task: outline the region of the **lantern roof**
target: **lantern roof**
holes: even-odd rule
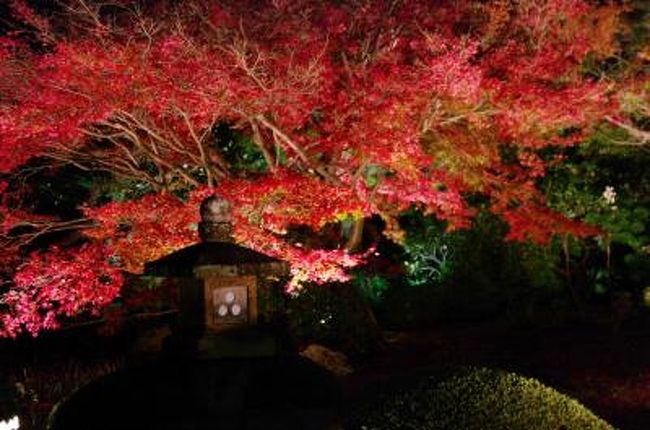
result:
[[[203,266],[229,266],[252,265],[287,265],[284,261],[230,242],[200,242],[172,253],[159,259],[150,262],[145,265],[145,275],[156,276],[168,276],[193,277],[195,268]]]
[[[244,272],[252,272],[284,274],[288,273],[288,264],[281,260],[242,246],[235,244],[232,238],[232,225],[231,204],[224,198],[214,195],[205,199],[201,206],[201,221],[199,228],[201,242],[179,250],[161,258],[145,264],[145,275],[154,276],[177,277],[192,277],[196,275],[198,268],[209,266],[224,266],[243,267],[248,268]]]

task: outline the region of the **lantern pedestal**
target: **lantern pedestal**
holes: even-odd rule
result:
[[[193,335],[186,333],[172,334],[163,341],[163,351],[167,356],[203,359],[245,358],[266,357],[281,355],[284,350],[282,343],[275,334],[255,327],[251,327],[224,332],[207,332]]]

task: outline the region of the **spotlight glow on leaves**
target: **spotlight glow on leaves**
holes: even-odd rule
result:
[[[584,77],[579,67],[586,56],[614,52],[619,10],[614,6],[596,7],[580,0],[504,1],[496,2],[454,1],[430,2],[422,0],[352,2],[292,1],[181,2],[177,5],[155,1],[137,7],[128,0],[109,7],[93,1],[74,2],[44,18],[21,0],[10,3],[20,30],[0,40],[0,172],[9,177],[20,176],[26,163],[40,163],[54,169],[64,165],[106,173],[117,179],[143,184],[153,192],[139,199],[84,206],[86,236],[98,244],[75,250],[52,250],[32,256],[13,276],[13,282],[0,300],[9,309],[2,332],[14,335],[23,328],[32,333],[56,326],[56,316],[102,306],[117,294],[119,281],[105,261],[109,255],[126,270],[138,271],[145,262],[195,241],[199,199],[215,191],[234,202],[237,240],[244,244],[287,260],[293,265],[294,284],[346,279],[345,269],[362,261],[363,255],[351,255],[344,250],[300,249],[285,240],[290,225],[306,225],[315,230],[346,216],[363,217],[378,214],[389,224],[391,237],[400,238],[394,218],[412,204],[449,222],[453,229],[467,225],[474,212],[462,196],[478,192],[489,198],[491,211],[502,214],[512,227],[511,239],[545,241],[555,232],[585,235],[593,231],[548,211],[533,181],[544,175],[545,165],[534,151],[549,145],[574,145],[616,109],[613,85]],[[250,139],[267,164],[264,174],[236,170],[228,160],[213,130],[224,123]],[[12,226],[32,216],[30,207],[15,207],[14,188],[2,189],[5,252],[18,252],[26,244],[14,241]],[[68,283],[63,303],[55,299],[64,287],[42,264],[59,261]],[[516,162],[504,162],[499,151],[504,144],[516,149]],[[53,228],[57,220],[41,220],[31,228]],[[99,281],[108,272],[111,283]]]

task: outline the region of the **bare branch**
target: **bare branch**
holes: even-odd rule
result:
[[[305,164],[316,172],[322,177],[332,183],[337,185],[341,184],[340,180],[336,177],[330,174],[323,166],[311,159],[301,146],[299,145],[263,115],[258,115],[254,118],[272,131],[275,136],[276,136],[294,151]]]
[[[632,142],[617,142],[617,144],[621,145],[642,147],[650,143],[650,131],[645,131],[631,125],[618,120],[608,115],[605,119],[609,122],[625,130],[629,135],[636,140]]]
[[[266,147],[264,140],[257,124],[254,119],[249,119],[250,126],[253,132],[253,141],[262,153],[270,170],[273,172],[277,171],[277,160],[273,160],[273,157]]]

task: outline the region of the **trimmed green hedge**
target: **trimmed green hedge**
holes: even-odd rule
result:
[[[537,380],[506,372],[481,368],[477,369],[472,368],[456,372],[446,378],[424,377],[410,389],[401,389],[385,395],[358,408],[352,419],[352,428],[368,430],[562,430],[614,429],[613,427],[595,415],[577,401],[544,385]]]

